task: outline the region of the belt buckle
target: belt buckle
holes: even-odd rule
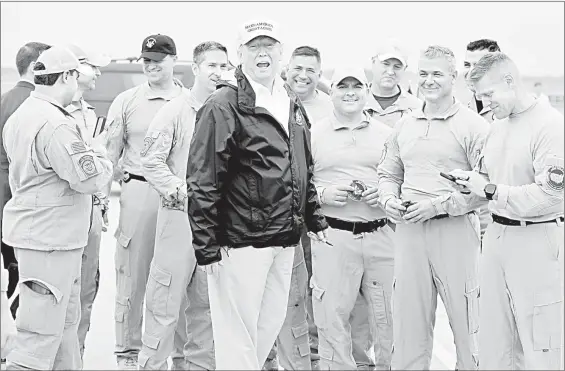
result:
[[[357,222],[353,222],[353,225],[352,232],[355,236]]]
[[[127,183],[128,182],[129,182],[131,178],[129,173],[125,172],[127,173],[124,173],[123,177],[123,181]]]
[[[564,224],[564,223],[561,217],[557,217],[555,221],[558,227],[562,227]]]

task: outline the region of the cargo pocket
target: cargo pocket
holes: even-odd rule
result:
[[[467,305],[467,310],[468,328],[469,334],[474,334],[478,332],[479,322],[479,301],[480,291],[479,286],[478,279],[474,278],[466,281],[465,289],[465,293]]]
[[[386,306],[386,299],[383,285],[377,281],[372,281],[369,283],[365,284],[366,288],[369,293],[373,315],[377,325],[384,324],[388,324],[389,322],[387,315]]]
[[[294,338],[294,343],[298,345],[296,346],[299,357],[304,357],[310,354],[309,339],[307,335],[308,333],[308,324],[306,320],[300,324],[291,328],[292,334]]]
[[[126,333],[126,329],[125,322],[129,305],[129,298],[121,296],[117,296],[115,304],[115,322],[116,330],[115,328],[116,336],[116,345],[121,347],[125,346]]]
[[[318,287],[312,279],[312,292],[313,310],[314,320],[316,327],[323,329],[327,328],[326,321],[327,321],[326,316],[323,300],[324,295],[326,291]]]
[[[152,312],[157,317],[166,318],[169,299],[169,294],[172,275],[169,273],[161,269],[155,264],[151,263],[147,288],[147,301],[146,305],[148,310]]]
[[[534,350],[547,352],[551,349],[556,349],[561,347],[561,331],[563,330],[561,322],[561,313],[563,302],[563,293],[560,286],[547,288],[540,291],[535,294],[534,299],[533,326]]]
[[[44,335],[57,335],[63,332],[64,322],[66,316],[66,312],[60,303],[64,295],[56,287],[41,280],[29,278],[21,280],[19,284],[20,290],[19,302],[20,300],[20,308],[17,313],[16,320],[16,325],[19,330],[24,330],[33,333]],[[33,308],[33,310],[22,310],[22,308]]]
[[[114,237],[116,238],[117,242],[117,247],[115,253],[115,266],[116,272],[120,275],[130,276],[131,272],[129,259],[130,253],[128,248],[131,238],[124,233],[121,228],[118,228],[115,233]]]

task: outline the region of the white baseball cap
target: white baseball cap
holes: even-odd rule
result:
[[[270,37],[274,39],[279,42],[281,42],[280,30],[277,24],[271,21],[265,20],[260,21],[250,21],[245,23],[240,27],[238,39],[239,45],[243,45],[247,43],[257,37],[261,36],[265,36]]]
[[[381,61],[381,62],[391,58],[398,59],[405,67],[407,64],[407,55],[398,44],[398,43],[393,40],[387,40],[381,44],[377,46],[375,55],[373,55]]]
[[[76,56],[68,48],[60,46],[53,46],[42,53],[37,60],[37,63],[42,63],[46,68],[42,70],[34,70],[34,75],[36,76],[59,73],[71,70],[77,70],[80,64]]]
[[[367,78],[365,73],[362,68],[355,68],[339,68],[335,70],[332,76],[332,86],[339,83],[344,79],[348,77],[352,77],[358,80],[367,86]]]
[[[72,52],[73,52],[81,64],[85,63],[97,67],[102,67],[106,66],[111,62],[111,58],[107,56],[87,51],[73,44],[71,44],[66,47]]]

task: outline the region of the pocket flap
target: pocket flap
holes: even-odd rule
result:
[[[160,342],[160,339],[156,337],[150,335],[145,332],[143,333],[142,340],[143,344],[147,346],[152,349],[157,350]]]
[[[325,292],[326,291],[320,288],[315,285],[314,285],[312,289],[312,294],[316,299],[321,301],[323,296]]]
[[[310,347],[308,343],[302,343],[298,345],[298,350],[301,357],[304,357],[309,355],[310,353]]]
[[[304,322],[298,325],[291,328],[294,338],[298,338],[307,334],[308,332],[308,325],[307,321],[304,321]]]
[[[156,281],[162,285],[169,287],[171,282],[172,276],[170,273],[164,271],[154,264],[151,264],[150,273],[151,277]]]
[[[127,248],[130,242],[131,238],[124,234],[120,228],[118,228],[114,236],[117,240],[117,241],[122,247]]]
[[[550,288],[543,289],[535,293],[534,302],[534,306],[537,307],[545,306],[553,304],[562,302],[564,294],[560,287],[552,287]]]

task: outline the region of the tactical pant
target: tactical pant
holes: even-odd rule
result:
[[[81,310],[81,316],[78,328],[78,335],[81,358],[84,354],[86,336],[90,326],[93,303],[97,295],[99,286],[99,256],[103,221],[100,206],[93,206],[92,221],[87,245],[84,249],[82,256],[81,275],[81,294],[80,298]]]
[[[164,206],[159,206],[154,257],[150,269],[146,293],[145,327],[142,339],[143,347],[138,357],[139,369],[167,370],[167,360],[172,351],[174,369],[199,369],[214,370],[214,346],[208,296],[206,273],[200,269],[196,270],[196,260],[192,243],[192,235],[186,211],[171,209]],[[184,363],[185,357],[189,365]]]
[[[115,332],[116,340],[115,353],[118,358],[127,357],[136,359],[142,346],[141,337],[142,333],[143,307],[146,286],[154,250],[157,215],[160,197],[153,187],[149,183],[131,179],[133,180],[122,183],[121,188],[119,224],[115,234],[117,241],[115,256],[116,281],[115,322]]]
[[[524,226],[504,226],[493,222],[489,227],[485,235],[481,268],[480,323],[480,369],[491,370],[501,369],[524,370],[562,370],[563,304],[563,260],[564,228],[553,223]]]
[[[357,364],[353,356],[352,337],[352,329],[350,323],[350,317],[358,297],[360,291],[368,304],[370,329],[375,342],[375,361],[377,369],[390,369],[393,330],[390,303],[392,287],[394,260],[394,248],[391,236],[394,232],[388,225],[374,232],[355,235],[351,232],[329,228],[328,239],[334,246],[330,247],[323,243],[312,241],[313,266],[313,277],[312,281],[314,318],[318,329],[320,365],[320,370],[357,370]]]
[[[350,318],[353,352],[353,356],[357,364],[358,370],[371,370],[375,367],[374,362],[370,356],[370,352],[373,346],[373,342],[370,331],[368,314],[369,310],[368,306],[361,293],[359,293]],[[310,357],[312,362],[319,360],[318,349],[318,332],[314,320],[312,298],[312,288],[308,285],[308,296],[306,301],[307,315],[307,320],[309,329],[310,351]],[[311,243],[310,238],[305,233],[301,240],[304,250],[304,254],[308,275],[308,283],[311,281],[312,273],[312,264]],[[268,357],[276,357],[276,346]]]
[[[405,370],[428,370],[431,362],[433,342],[433,335],[438,293],[443,301],[453,333],[457,355],[456,370],[472,370],[477,368],[478,356],[478,303],[479,291],[478,268],[480,251],[479,226],[478,216],[472,213],[463,216],[434,219],[414,224],[398,224],[394,236],[396,252],[395,257],[395,279],[393,291],[394,344],[392,362],[392,369]]]
[[[308,329],[306,303],[308,283],[308,274],[304,257],[304,251],[301,245],[295,246],[293,267],[290,288],[286,317],[276,342],[269,354],[268,358],[273,359],[278,355],[280,365],[286,370],[311,370],[310,347],[308,333]]]
[[[217,272],[207,275],[212,323],[215,346],[216,370],[260,370],[279,334],[285,320],[290,288],[295,246],[256,248],[250,246],[241,248],[222,249],[222,260]]]
[[[27,369],[44,370],[58,369],[67,370],[78,370],[82,368],[77,331],[80,318],[81,260],[83,248],[65,251],[44,251],[15,248],[15,252],[19,265],[20,308],[16,319],[17,333],[13,339],[13,347],[7,358],[7,370],[23,370]]]

